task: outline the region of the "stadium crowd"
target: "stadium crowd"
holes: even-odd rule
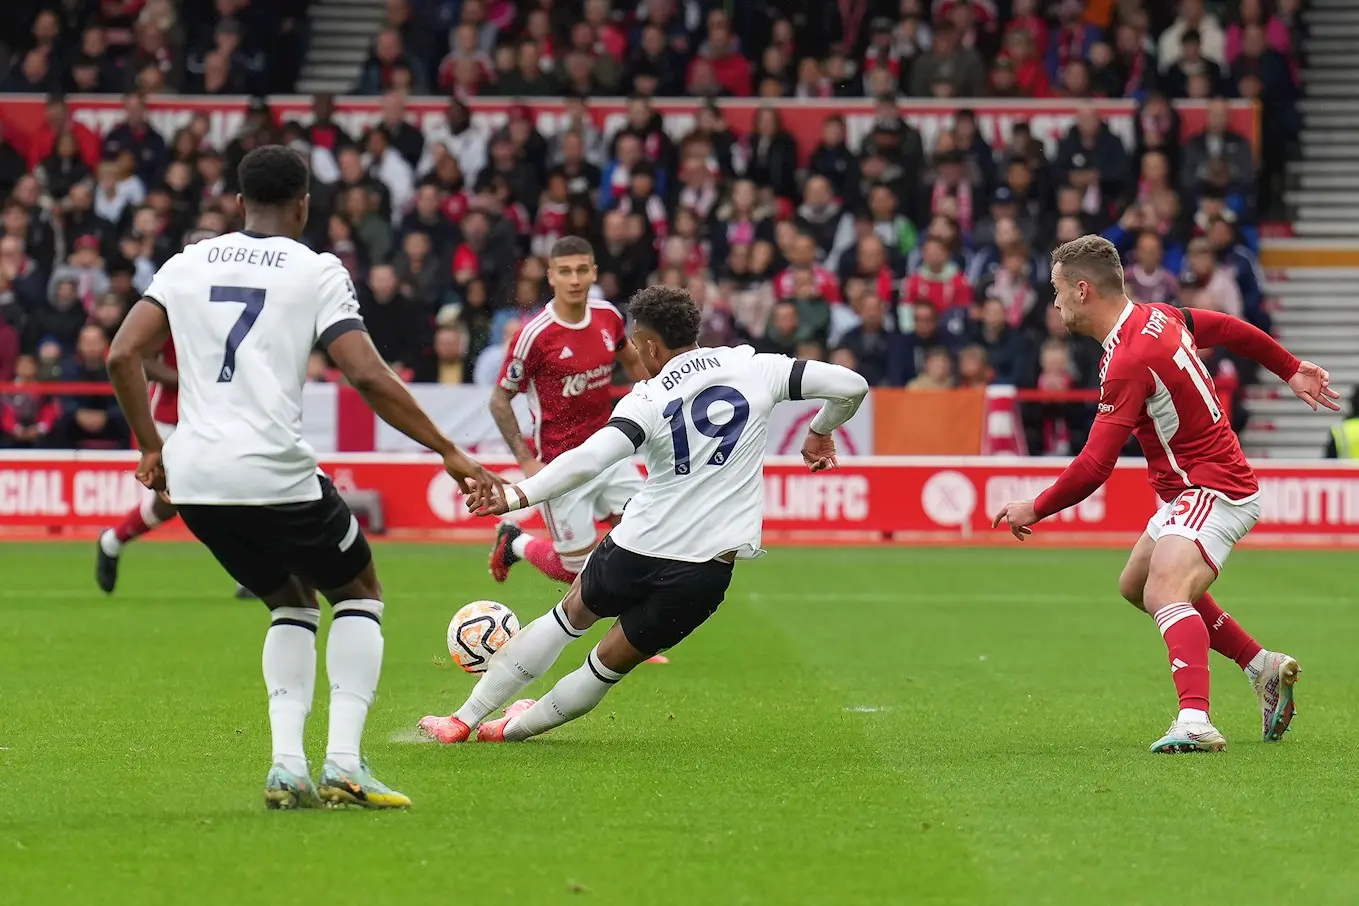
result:
[[[307,0],[71,0],[55,5],[9,0],[0,11],[0,92],[46,94],[45,125],[34,135],[0,127],[0,380],[103,381],[107,341],[158,266],[187,242],[239,226],[234,166],[252,146],[283,140],[313,161],[313,211],[307,242],[337,255],[353,275],[372,336],[388,359],[414,381],[490,383],[516,327],[549,299],[542,256],[557,236],[585,235],[596,248],[603,295],[620,301],[651,281],[686,286],[705,311],[704,343],[735,343],[853,366],[875,386],[974,387],[997,381],[1050,391],[1096,387],[1099,345],[1069,338],[1052,308],[1046,256],[1055,243],[1099,231],[1124,250],[1133,298],[1223,310],[1269,329],[1257,257],[1257,223],[1277,210],[1286,140],[1261,143],[1232,130],[1224,101],[1210,101],[1207,131],[1182,142],[1172,99],[1258,98],[1266,135],[1298,135],[1298,0],[1244,0],[1218,12],[1195,0],[1168,7],[1151,0],[1010,0],[845,0],[829,3],[583,0],[391,0],[353,93],[381,96],[382,122],[362,135],[344,131],[329,96],[316,96],[311,123],[279,123],[258,96],[240,133],[222,148],[209,143],[206,116],[173,135],[159,135],[147,119],[144,93],[260,96],[292,90],[308,43]],[[842,118],[826,116],[817,148],[805,161],[774,108],[761,110],[749,135],[733,131],[716,103],[705,104],[692,134],[670,135],[650,99],[667,96],[872,99],[877,117],[863,143],[850,148]],[[109,397],[8,394],[0,404],[0,442],[18,446],[125,445],[127,432]],[[968,104],[1013,97],[1138,100],[1135,147],[1126,147],[1088,104],[1056,147],[1045,147],[1021,121],[1004,146],[988,145]],[[1026,404],[1029,451],[1061,454],[1081,445],[1091,408],[1085,404]],[[570,126],[546,136],[523,105],[494,133],[469,113],[468,97],[565,96]],[[955,123],[929,146],[898,111],[898,96],[959,99]],[[122,93],[126,121],[101,136],[74,121],[62,93]],[[408,93],[448,96],[446,136],[430,140],[405,117]],[[628,95],[626,126],[603,136],[585,108],[588,96]],[[1225,398],[1250,376],[1216,353],[1210,362]],[[310,377],[332,379],[318,351]]]

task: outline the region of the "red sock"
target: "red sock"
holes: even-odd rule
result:
[[[1205,594],[1193,605],[1207,627],[1212,650],[1232,659],[1243,671],[1263,648],[1240,625],[1231,615],[1223,611],[1210,594]]]
[[[142,511],[143,507],[140,505],[127,513],[121,522],[114,530],[115,537],[119,543],[124,544],[148,532],[158,524],[158,520],[148,525],[148,521]]]
[[[1159,610],[1154,616],[1168,649],[1173,680],[1177,689],[1181,709],[1196,709],[1209,712],[1209,636],[1206,625],[1192,604],[1185,602],[1169,605]]]
[[[528,542],[524,558],[550,578],[561,582],[570,583],[574,581],[576,574],[565,568],[550,539],[536,538]]]

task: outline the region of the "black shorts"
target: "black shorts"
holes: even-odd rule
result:
[[[320,476],[322,496],[319,500],[275,505],[219,505],[189,504],[178,507],[183,522],[236,581],[262,598],[279,590],[294,575],[323,592],[341,588],[361,574],[371,562],[371,549],[355,518],[328,477]]]
[[[733,568],[731,564],[715,560],[696,563],[641,555],[619,547],[607,535],[592,553],[580,576],[582,600],[587,609],[601,618],[616,617],[629,643],[641,652],[651,655],[676,645],[710,617],[722,602],[732,579]]]

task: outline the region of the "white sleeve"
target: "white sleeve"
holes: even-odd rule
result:
[[[324,348],[340,336],[352,330],[366,330],[360,311],[356,292],[347,271],[334,256],[327,253],[321,256],[317,290],[319,302],[315,327],[317,342]]]
[[[767,386],[775,402],[783,402],[792,399],[802,399],[800,395],[793,395],[791,378],[798,361],[786,355],[767,353],[757,353],[752,356],[752,363],[764,378]]]
[[[631,456],[635,449],[632,439],[612,421],[577,447],[560,455],[534,475],[517,484],[526,499],[526,506],[553,499],[585,483],[616,463]],[[518,500],[511,495],[509,501],[512,507],[517,509]]]
[[[819,413],[811,420],[810,429],[819,434],[828,435],[852,418],[869,392],[869,385],[863,376],[847,368],[823,362],[798,360],[793,367],[789,385],[799,394],[792,398],[805,399],[821,399],[826,401]]]
[[[168,311],[171,292],[175,279],[175,273],[179,268],[183,260],[183,254],[179,253],[171,257],[162,267],[158,269],[150,283],[141,295],[156,304],[164,310]]]

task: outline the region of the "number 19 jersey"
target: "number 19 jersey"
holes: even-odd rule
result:
[[[642,489],[627,503],[622,521],[609,535],[617,545],[635,553],[671,560],[702,562],[734,550],[740,559],[759,558],[764,502],[762,469],[770,413],[778,402],[801,398],[799,384],[802,367],[789,357],[755,353],[749,346],[701,348],[675,356],[654,378],[637,384],[615,409],[609,424],[623,431],[643,453],[648,474]]]
[[[364,329],[354,288],[345,269],[333,255],[316,253],[290,238],[239,231],[193,244],[164,264],[143,296],[166,311],[178,359],[180,424],[163,451],[169,496],[177,504],[273,505],[321,499],[316,454],[302,437],[302,393],[308,356],[319,341],[323,346],[349,330]]]

